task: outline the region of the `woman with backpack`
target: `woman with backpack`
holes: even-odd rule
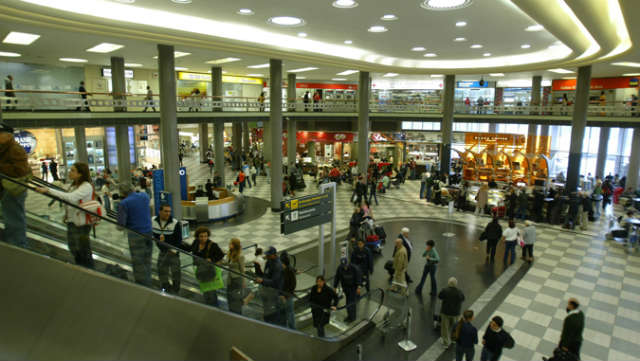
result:
[[[86,213],[76,208],[67,205],[65,208],[65,214],[64,221],[67,225],[67,235],[68,247],[75,260],[76,264],[92,269],[94,268],[94,263],[89,238],[90,233],[92,226],[91,217]],[[90,172],[87,163],[75,163],[71,166],[68,176],[72,183],[68,192],[41,187],[36,188],[37,192],[50,195],[61,199],[69,203],[81,206],[92,205],[96,198],[93,186],[90,181]]]

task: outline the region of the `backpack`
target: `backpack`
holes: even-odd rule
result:
[[[99,223],[104,213],[102,204],[96,198],[95,191],[92,191],[92,195],[91,200],[83,203],[81,199],[78,206],[87,212],[77,211],[75,219],[73,221],[74,225],[78,226],[95,225]],[[98,216],[92,215],[97,214]]]
[[[504,347],[508,349],[511,349],[515,347],[515,341],[509,333],[503,330],[507,338],[504,344]]]

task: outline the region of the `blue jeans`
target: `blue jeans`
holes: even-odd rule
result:
[[[294,297],[288,297],[283,303],[281,310],[282,312],[281,319],[283,320],[284,326],[294,330],[296,329],[295,317],[294,308]]]
[[[107,212],[111,210],[111,203],[110,198],[108,195],[104,195],[102,198],[103,200],[105,211]],[[106,217],[106,214],[105,215]]]
[[[517,213],[516,218],[521,218],[519,219],[525,220],[527,215],[527,207],[519,207]]]
[[[377,195],[377,191],[376,193],[375,191],[370,193],[368,201],[369,205],[373,204],[371,202],[372,199],[376,199],[375,200],[376,205],[378,205]]]
[[[26,232],[25,209],[26,191],[15,197],[5,190],[1,196],[0,200],[5,227],[3,234],[3,239],[8,243],[16,246],[25,248],[27,247]]]
[[[421,279],[416,289],[416,293],[421,294],[424,284],[428,275],[430,274],[431,280],[431,290],[430,294],[435,296],[437,288],[436,278],[437,264],[431,264],[426,263],[424,267]]]
[[[426,198],[427,202],[429,202],[431,201],[432,193],[432,187],[428,186],[427,188],[426,186]]]
[[[426,187],[426,182],[422,181],[421,180],[420,191],[420,199],[424,199],[425,195]]]
[[[515,254],[516,241],[506,241],[505,244],[505,248],[504,259],[503,261],[506,266],[508,260],[510,254],[511,256],[511,262],[508,264],[512,264],[515,262],[516,252]]]
[[[473,347],[465,348],[460,346],[460,344],[456,344],[456,350],[455,348],[456,357],[456,361],[461,361],[463,360],[463,356],[466,356],[466,361],[473,361],[473,360],[475,353],[475,348]]]
[[[134,278],[136,283],[149,287],[152,286],[151,279],[152,244],[153,246],[152,235],[149,233],[146,237],[135,233],[128,233],[128,242],[129,242],[132,264]]]
[[[497,361],[500,359],[501,355],[502,354],[496,354],[485,347],[482,348],[481,357],[481,361]]]
[[[595,201],[593,202],[594,208],[594,218],[597,219],[600,217],[601,213],[601,209],[602,201]]]

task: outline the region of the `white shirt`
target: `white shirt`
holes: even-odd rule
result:
[[[52,189],[47,190],[49,194],[55,196],[73,204],[80,204],[80,202],[84,203],[91,201],[94,189],[92,185],[87,182],[83,182],[78,188],[71,188],[69,192],[60,191]],[[75,208],[66,205],[66,211],[65,222],[76,222],[81,223],[81,220],[85,218],[85,213]]]
[[[513,227],[515,228],[507,228],[503,233],[503,235],[505,239],[505,241],[516,241],[519,233],[519,231],[517,227]]]

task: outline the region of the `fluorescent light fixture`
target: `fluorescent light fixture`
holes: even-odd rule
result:
[[[467,25],[467,22],[465,21],[459,21],[455,23],[455,26],[458,27],[463,27]]]
[[[296,76],[296,79],[302,79],[303,80],[307,78],[304,76]]]
[[[137,63],[125,63],[125,67],[134,67],[132,68],[139,67],[143,67],[143,64]]]
[[[185,71],[190,69],[186,67],[180,67],[176,66],[174,69],[177,71]]]
[[[8,52],[0,51],[0,56],[5,57],[20,57],[21,55],[21,54],[13,52]]]
[[[435,57],[438,55],[435,53],[428,53],[424,54],[424,57]]]
[[[488,57],[492,55],[491,53],[484,53],[483,55],[484,57]]]
[[[395,77],[399,75],[398,73],[387,73],[382,76],[384,77]]]
[[[640,63],[636,62],[615,62],[610,64],[616,66],[633,67],[640,67]]]
[[[467,40],[465,37],[456,37],[454,40],[454,42],[463,42]]]
[[[385,32],[389,30],[386,27],[378,25],[373,25],[375,26],[371,26],[368,30],[369,32],[378,33]]]
[[[107,53],[112,52],[121,48],[125,46],[122,45],[109,43],[101,43],[91,48],[85,50],[88,52],[99,53]]]
[[[492,77],[502,77],[505,75],[502,73],[490,73],[489,75]]]
[[[241,60],[240,58],[232,57],[227,57],[225,58],[215,59],[205,62],[207,64],[221,64],[239,61]]]
[[[562,77],[562,79],[569,80],[577,79],[575,76],[573,77]]]
[[[237,11],[237,14],[242,15],[253,15],[254,13],[254,11],[250,9],[246,8],[242,8]]]
[[[354,42],[351,40],[346,40],[345,39],[344,44],[350,45]]]
[[[263,77],[264,75],[265,74],[257,73],[249,73],[251,74],[247,74],[247,76],[256,77]]]
[[[574,73],[576,72],[569,70],[560,68],[556,68],[554,69],[550,69],[547,71],[561,74],[569,74]]]
[[[310,71],[319,69],[316,67],[305,67],[303,68],[293,69],[286,71],[289,72],[294,73]]]
[[[544,28],[542,25],[536,24],[535,25],[527,26],[529,27],[525,28],[525,31],[531,32],[535,32],[544,30]]]
[[[62,57],[64,58],[59,58],[59,61],[67,62],[80,63],[85,63],[89,61],[87,59],[73,58],[66,58]]]
[[[336,75],[345,76],[349,75],[360,72],[357,70],[348,70],[341,72],[336,74]]]
[[[267,20],[268,23],[280,26],[291,27],[301,26],[305,24],[305,21],[301,18],[289,16],[275,16],[277,17],[272,17]]]
[[[531,48],[531,45],[529,44],[522,44],[521,47],[522,49],[526,49]]]
[[[307,37],[308,35],[308,34],[304,32],[300,32],[296,35],[298,35],[298,37]]]
[[[393,21],[398,19],[398,17],[396,15],[392,14],[386,14],[381,17],[381,20],[386,21]]]
[[[192,0],[170,0],[173,2],[177,4],[188,4],[192,3]]]
[[[178,58],[186,56],[191,55],[191,53],[186,52],[174,51],[174,58]],[[157,59],[158,57],[157,55],[152,58]]]
[[[247,66],[248,68],[255,69],[266,68],[270,67],[270,65],[269,63],[265,63],[263,64],[253,65]]]
[[[625,74],[621,74],[624,76],[640,76],[640,73],[627,73]]]
[[[330,80],[335,81],[345,81],[348,79],[344,78],[333,78]]]
[[[483,45],[479,44],[474,44],[470,46],[470,48],[477,49],[483,48]]]
[[[12,31],[4,38],[3,43],[21,45],[29,45],[39,38],[41,35],[19,32],[14,32]]]
[[[414,47],[410,50],[413,51],[425,51],[426,49],[425,47],[417,46],[418,47]]]
[[[445,76],[442,74],[433,74],[429,76],[432,78],[442,78]]]
[[[358,4],[356,1],[352,0],[337,0],[332,3],[333,8],[334,7],[339,8],[353,8],[358,6]]]

